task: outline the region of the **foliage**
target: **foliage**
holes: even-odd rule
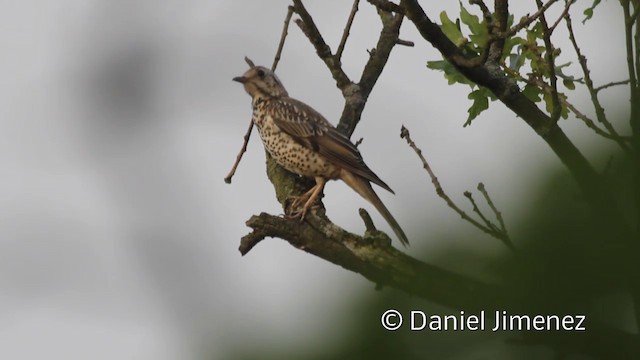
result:
[[[507,37],[500,63],[514,74],[515,78],[521,83],[528,98],[537,103],[544,102],[546,110],[551,112],[553,107],[552,90],[548,84],[551,74],[550,68],[545,58],[544,34],[540,22],[536,22],[531,26],[524,29],[524,35]],[[440,12],[441,29],[448,38],[462,49],[465,56],[471,59],[477,58],[485,51],[490,39],[489,26],[483,18],[482,22],[479,17],[471,13],[461,2],[459,18],[451,20],[446,12]],[[446,60],[428,61],[427,68],[442,71],[445,77],[450,85],[455,83],[467,85],[472,88],[467,98],[473,101],[468,110],[468,117],[464,125],[465,127],[471,124],[473,120],[489,107],[489,100],[495,101],[496,97],[488,90],[469,80]],[[560,78],[565,89],[570,90],[575,90],[575,83],[583,80],[566,74],[562,70],[572,64],[568,62],[561,65],[555,66],[555,75]],[[561,103],[560,117],[566,119],[569,113],[566,103]],[[561,52],[559,48],[553,48],[553,57],[557,58]],[[513,26],[513,16],[509,16],[508,27]],[[560,98],[567,98],[564,94],[560,93]],[[524,71],[528,72],[526,76],[520,74]]]

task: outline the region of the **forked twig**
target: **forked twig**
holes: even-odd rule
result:
[[[424,168],[428,173],[435,188],[437,195],[445,201],[447,205],[465,220],[477,228],[491,236],[498,239],[509,248],[512,252],[517,253],[515,247],[509,238],[504,225],[501,214],[497,210],[486,193],[482,184],[478,184],[478,190],[480,190],[494,212],[497,218],[500,223],[501,229],[489,221],[479,210],[471,194],[468,191],[463,194],[470,200],[474,210],[480,217],[485,224],[483,224],[472,218],[464,211],[458,207],[444,191],[438,179],[432,170],[426,159],[422,154],[422,150],[414,143],[410,136],[409,130],[402,125],[401,132],[401,137],[405,139],[410,147],[414,150],[420,159]]]
[[[484,197],[487,203],[493,212],[500,226],[499,232],[502,234],[501,239],[506,246],[515,252],[516,249],[509,236],[506,227],[502,214],[497,208],[490,197],[487,190],[482,182],[480,182],[477,187],[478,191],[480,191]]]

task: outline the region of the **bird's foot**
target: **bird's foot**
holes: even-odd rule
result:
[[[293,200],[287,208],[288,212],[287,217],[293,219],[299,218],[301,223],[303,221],[307,213],[310,208],[319,207],[316,203],[322,196],[322,191],[326,182],[326,180],[322,178],[316,178],[316,185],[300,196],[293,196],[288,199]],[[300,210],[300,205],[304,203],[304,204]]]
[[[286,214],[285,213],[285,217],[289,219],[299,219],[300,222],[303,222],[307,214],[310,209],[316,209],[320,207],[320,205],[316,203],[312,204],[307,201],[302,207],[299,206],[301,202],[298,202],[298,206],[294,206],[295,204],[290,205]]]
[[[289,202],[288,209],[288,213],[292,213],[301,206],[306,203],[309,198],[310,194],[304,194],[300,196],[290,196],[287,200],[288,204]]]

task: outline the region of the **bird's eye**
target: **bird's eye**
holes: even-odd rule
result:
[[[257,72],[258,76],[261,78],[263,78],[265,75],[265,71],[261,69],[260,68]]]

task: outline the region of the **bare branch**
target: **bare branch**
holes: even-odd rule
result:
[[[398,42],[399,31],[404,17],[402,14],[394,14],[380,10],[378,12],[383,25],[375,49],[369,52],[370,56],[363,69],[361,77],[358,84],[353,84],[342,89],[345,100],[345,105],[338,126],[339,129],[346,134],[351,135],[358,123],[367,100],[377,81],[385,67],[391,52],[394,47]]]
[[[570,15],[567,13],[564,17],[570,40],[578,58],[578,61],[583,72],[585,84],[589,92],[596,115],[597,120],[606,128],[608,132],[618,144],[625,152],[630,153],[630,149],[627,143],[619,140],[620,136],[619,135],[613,126],[607,119],[602,106],[599,100],[597,91],[594,87],[592,80],[590,76],[590,71],[587,64],[587,59],[582,53],[575,36]],[[578,114],[575,110],[574,113]]]
[[[346,25],[344,29],[343,34],[336,52],[335,56],[339,62],[340,61],[343,53],[346,42],[350,32],[350,29],[354,20],[356,12],[358,11],[359,0],[354,0],[350,14]]]
[[[473,211],[478,215],[488,228],[489,228],[495,231],[497,229],[496,225],[491,222],[491,221],[487,219],[479,208],[476,203],[471,192],[466,190],[463,194],[470,202],[472,206]]]
[[[597,92],[615,86],[624,85],[629,83],[629,82],[628,78],[627,80],[617,81],[608,83],[594,88],[594,91]]]
[[[597,134],[605,138],[616,141],[618,143],[623,142],[627,142],[631,141],[631,137],[627,136],[622,136],[617,134],[613,135],[602,129],[597,126],[594,121],[583,113],[578,110],[573,104],[569,102],[564,98],[563,102],[571,112],[573,112],[576,117],[584,122],[587,127],[593,130]],[[627,146],[622,149],[629,148]],[[628,153],[630,152],[624,151]]]
[[[482,182],[478,184],[477,188],[483,195],[487,203],[490,207],[494,213],[500,225],[499,233],[502,234],[500,238],[503,242],[512,252],[516,253],[517,251],[515,246],[511,240],[508,234],[504,220],[501,213],[497,208],[490,197],[483,183]]]
[[[281,55],[286,38],[288,34],[288,29],[289,25],[293,12],[293,6],[288,6],[287,14],[285,18],[281,38],[278,47],[271,70],[271,71],[275,72],[278,63],[281,57]]]
[[[232,168],[228,174],[224,179],[225,183],[230,184],[231,180],[234,175],[244,153],[246,152],[251,133],[254,125],[253,120],[250,120],[249,126],[244,136],[243,146],[242,147],[236,158],[236,160]]]
[[[514,35],[521,30],[526,27],[534,21],[538,19],[552,4],[558,0],[550,0],[543,5],[533,14],[529,16],[523,17],[519,23],[511,28],[505,32],[498,34],[499,37],[506,38],[510,37]]]
[[[577,0],[571,0],[567,1],[565,0],[566,5],[563,11],[558,18],[554,23],[549,29],[549,33],[552,34],[561,21],[565,18],[569,12],[571,5]]]
[[[294,10],[300,17],[300,19],[295,20],[296,23],[311,42],[320,58],[325,62],[338,86],[342,90],[349,85],[351,81],[342,68],[339,61],[332,55],[331,50],[324,40],[310,14],[308,13],[301,0],[293,0],[294,6]]]
[[[443,199],[448,206],[457,213],[463,219],[482,231],[492,236],[496,237],[496,232],[492,229],[480,223],[471,217],[458,207],[444,191],[438,179],[432,170],[426,159],[422,154],[422,152],[413,141],[410,136],[409,130],[406,127],[402,126],[401,131],[401,138],[404,138],[420,159],[432,182],[439,197]]]

